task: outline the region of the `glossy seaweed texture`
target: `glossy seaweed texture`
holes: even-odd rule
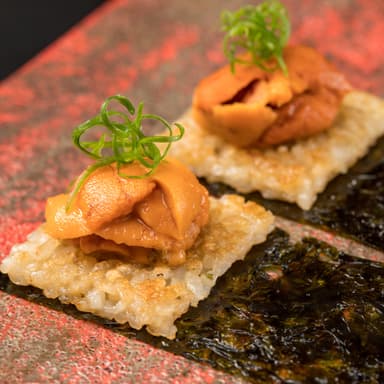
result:
[[[293,220],[318,226],[324,229],[328,229],[346,237],[349,237],[378,249],[384,250],[384,137],[382,137],[366,156],[358,162],[344,175],[340,175],[330,182],[324,192],[319,195],[317,200],[310,210],[306,211],[302,210],[298,206],[280,201],[264,199],[259,193],[252,193],[245,196],[249,199],[255,201],[269,209],[275,214]],[[220,195],[234,191],[229,187],[219,183],[205,184],[213,195]]]
[[[313,239],[307,239],[293,245],[288,244],[288,239],[279,231],[274,232],[266,249],[251,252],[245,261],[237,263],[218,283],[211,295],[198,308],[190,310],[177,324],[179,331],[175,342],[164,341],[158,345],[192,359],[210,364],[219,369],[241,375],[254,382],[315,383],[343,382],[348,383],[382,383],[384,378],[384,265],[350,257],[325,244]]]
[[[136,332],[129,327],[79,312],[72,306],[59,304],[58,300],[47,300],[37,288],[19,287],[11,283],[5,275],[0,275],[0,289],[7,292],[67,313],[74,317],[92,321],[128,337],[133,337],[164,349],[257,383],[384,383],[384,264],[355,258],[339,252],[335,248],[311,238],[291,245],[286,233],[276,229],[264,244],[254,247],[243,262],[238,262],[219,280],[208,298],[192,309],[177,321],[178,332],[176,340],[152,337],[144,331]]]

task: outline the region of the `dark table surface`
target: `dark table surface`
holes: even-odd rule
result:
[[[58,2],[53,2],[49,0],[40,0],[32,2],[26,2],[22,0],[2,0],[0,3],[0,44],[2,48],[0,55],[0,81],[6,77],[61,35],[72,26],[79,22],[81,19],[106,0],[90,0]]]
[[[224,2],[217,0],[205,1],[147,0],[113,0],[106,3],[16,72],[0,83],[0,260],[8,254],[12,245],[25,239],[26,235],[42,222],[45,200],[50,195],[61,192],[87,163],[71,145],[71,131],[76,125],[97,113],[101,102],[108,96],[118,93],[126,95],[136,103],[143,100],[146,112],[157,113],[170,120],[177,119],[190,105],[192,91],[198,80],[223,63],[219,17]],[[0,382],[59,382],[84,383],[88,382],[199,383],[241,382],[236,378],[154,348],[136,340],[124,337],[92,323],[72,317],[50,308],[29,302],[0,290]],[[307,1],[285,0],[293,25],[292,41],[314,45],[346,73],[353,86],[384,96],[384,2],[380,0],[363,0]],[[227,9],[234,9],[249,2],[239,0],[225,1]]]

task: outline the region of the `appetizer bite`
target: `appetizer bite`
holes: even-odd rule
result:
[[[224,51],[230,63],[200,81],[194,91],[192,108],[181,120],[186,128],[185,138],[181,144],[171,150],[172,155],[189,165],[197,176],[206,178],[208,182],[224,182],[242,193],[258,191],[266,198],[273,198],[295,203],[305,210],[310,208],[315,201],[316,197],[333,177],[348,170],[384,132],[384,102],[375,96],[354,90],[343,75],[322,55],[313,48],[301,45],[286,45],[290,34],[290,25],[286,10],[280,2],[271,0],[255,6],[247,6],[235,12],[224,12],[222,18],[225,33]]]
[[[100,114],[77,127],[73,133],[73,141],[80,150],[95,160],[77,179],[69,192],[48,198],[45,213],[46,221],[30,235],[25,243],[14,246],[9,255],[0,266],[0,270],[8,275],[15,284],[39,287],[47,297],[73,304],[80,310],[125,323],[136,329],[144,327],[153,335],[174,338],[176,333],[175,320],[209,294],[217,279],[237,260],[242,260],[253,245],[264,241],[275,225],[272,214],[253,202],[245,202],[241,196],[228,195],[218,199],[212,198],[190,170],[177,160],[167,156],[171,143],[180,140],[185,132],[183,126],[175,123],[178,133],[174,134],[173,127],[157,115],[144,114],[142,103],[137,110],[127,98],[118,95],[108,98],[102,105]],[[143,122],[148,119],[160,122],[168,131],[168,136],[148,136],[144,134]],[[91,129],[105,127],[105,133],[94,138],[84,139]],[[120,109],[110,109],[110,103],[117,103]],[[162,152],[158,147],[159,142],[166,145]]]

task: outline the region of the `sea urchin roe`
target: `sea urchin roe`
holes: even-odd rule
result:
[[[207,191],[187,168],[175,160],[169,159],[160,164],[151,176],[143,178],[129,178],[120,176],[115,164],[99,168],[89,176],[77,195],[69,211],[65,209],[68,195],[62,194],[47,199],[45,231],[56,239],[80,239],[80,246],[84,252],[113,252],[131,260],[149,262],[152,254],[152,249],[159,250],[169,264],[181,264],[185,258],[185,250],[191,247],[201,230],[208,220],[209,203]],[[144,175],[147,171],[145,167],[136,162],[120,168],[121,174],[134,175]]]
[[[344,95],[352,89],[342,74],[337,71],[322,55],[312,48],[303,46],[289,46],[284,49],[284,58],[288,71],[287,77],[281,70],[267,72],[252,64],[237,65],[235,73],[232,73],[229,64],[201,81],[195,89],[193,101],[193,111],[195,119],[205,129],[222,137],[233,144],[240,147],[262,147],[275,145],[307,137],[325,130],[331,126],[338,113]]]

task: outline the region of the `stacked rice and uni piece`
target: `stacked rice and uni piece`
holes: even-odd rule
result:
[[[225,273],[235,261],[243,259],[253,245],[264,241],[275,225],[273,215],[254,202],[245,202],[241,196],[228,195],[218,199],[209,196],[207,191],[187,167],[157,150],[156,136],[150,137],[142,134],[142,120],[147,118],[156,119],[171,128],[166,122],[156,116],[143,114],[140,106],[135,119],[122,116],[121,112],[108,110],[109,102],[120,102],[132,115],[135,111],[128,99],[115,95],[102,105],[101,114],[79,126],[73,134],[76,145],[97,161],[80,175],[69,193],[53,196],[47,200],[44,224],[28,236],[27,241],[13,247],[10,254],[0,266],[0,271],[8,274],[13,283],[41,288],[45,296],[73,304],[80,310],[125,323],[136,329],[144,327],[153,335],[174,338],[177,330],[173,322],[198,302],[208,296],[218,277]],[[88,130],[101,123],[105,123],[113,137],[102,136],[95,142],[82,140],[81,136]],[[179,126],[179,135],[169,134],[169,144],[182,138],[183,128]],[[128,143],[135,144],[136,158],[132,159],[133,150]]]
[[[171,150],[172,155],[189,165],[197,176],[206,178],[207,182],[223,182],[241,193],[258,191],[266,198],[277,199],[294,203],[305,210],[310,208],[331,179],[341,173],[345,173],[357,160],[365,155],[369,149],[384,132],[384,101],[370,94],[355,90],[335,67],[315,49],[300,45],[286,45],[290,29],[285,8],[278,1],[267,1],[255,7],[245,7],[233,13],[227,12],[223,14],[223,25],[227,33],[225,40],[225,51],[231,62],[200,81],[194,92],[192,107],[180,120],[186,128],[185,140]],[[245,47],[246,51],[236,55],[237,46]]]

